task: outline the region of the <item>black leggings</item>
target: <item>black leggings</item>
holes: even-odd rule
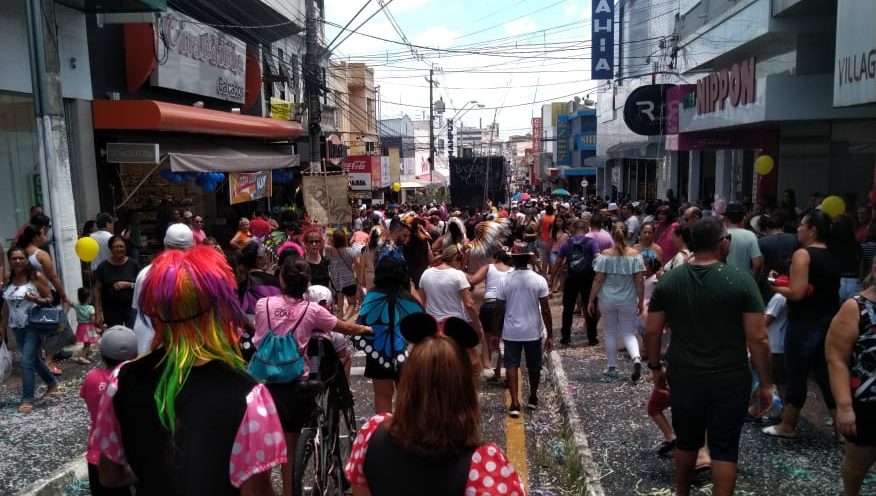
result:
[[[804,320],[789,320],[785,338],[785,371],[787,383],[786,396],[786,402],[799,410],[804,406],[807,394],[807,382],[810,369],[818,386],[821,391],[825,404],[829,410],[834,410],[836,406],[830,387],[824,347],[826,333],[830,323],[831,316]]]
[[[588,302],[595,274],[594,272],[588,271],[583,274],[568,274],[565,281],[563,296],[563,304],[561,333],[563,341],[568,341],[571,336],[571,329],[575,310],[579,296],[583,297],[583,304],[586,306]],[[586,319],[587,335],[588,341],[592,343],[597,342],[597,332],[598,314],[595,316],[588,315]]]

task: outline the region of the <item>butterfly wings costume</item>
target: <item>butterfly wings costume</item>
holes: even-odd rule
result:
[[[382,368],[396,370],[404,362],[408,355],[407,342],[402,335],[400,329],[400,321],[409,315],[424,312],[423,308],[408,295],[398,292],[389,295],[377,289],[367,292],[356,323],[372,327],[373,334],[357,336],[352,339],[355,346],[377,362]]]

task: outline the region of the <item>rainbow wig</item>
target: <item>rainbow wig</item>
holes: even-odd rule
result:
[[[188,251],[166,250],[154,260],[143,282],[139,303],[140,311],[151,318],[156,333],[152,345],[153,352],[163,347],[163,371],[154,395],[162,426],[175,432],[175,400],[185,383],[189,373],[197,361],[221,361],[236,369],[244,370],[245,364],[239,349],[239,339],[244,317],[237,298],[235,277],[224,256],[210,246],[196,246]]]

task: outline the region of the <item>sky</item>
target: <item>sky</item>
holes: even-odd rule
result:
[[[530,132],[532,117],[540,116],[542,102],[571,100],[574,96],[595,98],[597,83],[589,80],[590,56],[590,0],[392,0],[382,2],[387,6],[333,51],[332,57],[353,62],[364,62],[375,68],[375,84],[380,86],[380,114],[383,119],[407,115],[415,121],[428,116],[429,94],[428,76],[430,67],[435,67],[434,99],[443,98],[446,106],[445,118],[455,117],[455,126],[486,126],[495,120],[499,125],[501,139]],[[367,0],[326,0],[326,40],[330,42],[341,29],[331,25],[345,26]],[[377,0],[372,0],[348,29],[353,29],[381,7]],[[473,100],[485,106],[467,111]],[[415,48],[405,46],[402,36]]]

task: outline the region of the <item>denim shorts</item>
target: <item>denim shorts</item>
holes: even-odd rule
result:
[[[520,368],[522,355],[525,353],[526,361],[526,366],[528,370],[540,370],[542,367],[542,341],[540,339],[531,341],[512,341],[504,340],[504,366],[507,368]]]

